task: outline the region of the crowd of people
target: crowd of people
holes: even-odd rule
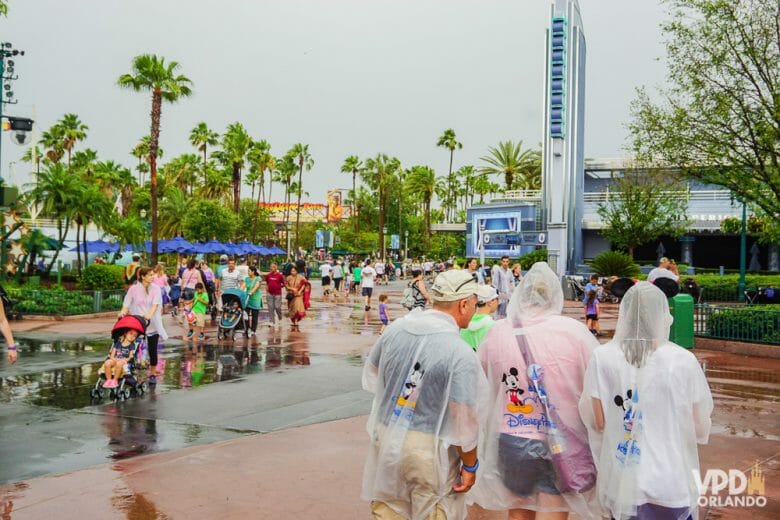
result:
[[[445,269],[427,289],[425,283],[426,265],[413,272],[409,288],[422,303],[386,327],[366,358],[362,386],[375,395],[367,425],[370,441],[361,494],[370,503],[373,518],[410,519],[465,519],[468,502],[490,510],[506,511],[509,519],[565,519],[572,513],[586,519],[649,520],[683,520],[696,517],[699,494],[694,475],[698,468],[697,444],[707,443],[713,404],[706,378],[694,355],[667,340],[671,320],[666,295],[653,283],[637,282],[622,299],[614,340],[600,346],[593,331],[592,307],[585,306],[589,324],[562,315],[564,301],[560,278],[544,263],[536,263],[520,280],[515,280],[507,257],[485,278],[470,261],[466,269]]]

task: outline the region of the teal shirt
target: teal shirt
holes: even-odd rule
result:
[[[248,298],[247,307],[253,309],[258,309],[258,310],[263,308],[263,303],[261,290],[259,288],[261,281],[261,277],[257,276],[253,279],[247,276],[244,281],[246,287],[247,295],[257,286],[258,286],[257,290],[252,294]]]

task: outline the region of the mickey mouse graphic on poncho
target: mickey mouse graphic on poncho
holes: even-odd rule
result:
[[[639,400],[638,391],[627,389],[625,397],[617,394],[614,398],[614,403],[624,410],[623,422],[624,440],[617,445],[616,450],[617,450],[616,457],[622,463],[628,462],[638,463],[641,452],[636,440],[637,434],[641,427],[642,416],[641,411],[637,411],[638,404]]]
[[[509,402],[506,407],[509,412],[514,413],[530,414],[534,409],[532,405],[524,403],[520,396],[526,392],[520,387],[521,384],[518,369],[510,366],[509,373],[503,373],[502,381],[507,388],[506,393],[508,394]]]
[[[408,405],[413,408],[416,406],[416,394],[417,388],[420,383],[424,373],[419,362],[416,362],[403,387],[402,391],[397,400],[397,405],[404,406]]]

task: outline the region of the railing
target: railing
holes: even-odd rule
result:
[[[689,201],[732,201],[732,192],[728,190],[699,190],[693,191],[689,190],[683,190],[667,191],[661,192],[675,196],[683,196]],[[608,187],[605,191],[599,192],[587,192],[583,194],[583,198],[584,202],[602,203],[612,199],[619,199],[622,193],[617,191],[611,191]]]
[[[502,200],[540,200],[542,195],[542,190],[508,190],[508,191],[495,195],[490,198],[491,202]]]
[[[123,290],[83,291],[59,290],[40,288],[30,288],[26,287],[12,288],[8,287],[7,291],[10,299],[14,302],[13,311],[22,315],[43,315],[60,316],[88,314],[111,311],[117,311],[121,308],[125,293]]]
[[[718,306],[706,304],[695,305],[694,318],[694,334],[697,336],[730,340],[780,345],[780,308],[775,309],[755,306]]]

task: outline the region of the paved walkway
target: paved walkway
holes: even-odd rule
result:
[[[76,518],[114,519],[178,518],[367,519],[367,506],[358,496],[367,445],[364,410],[361,414],[344,415],[344,419],[300,422],[306,426],[294,427],[294,421],[256,434],[216,443],[115,461],[67,473],[47,476],[0,486],[3,519]],[[710,444],[701,448],[702,467],[747,470],[757,462],[763,471],[769,503],[765,508],[707,510],[706,518],[745,519],[780,519],[780,461],[778,411],[780,380],[780,361],[698,350],[716,400],[713,433]],[[323,304],[317,301],[309,318],[301,326],[301,340],[311,354],[353,355],[365,352],[376,338],[377,319],[373,315],[364,320],[359,303]],[[248,414],[257,413],[272,390],[244,392],[241,386],[221,383],[198,389],[211,396],[228,412],[239,399],[246,410],[230,414],[232,422]],[[33,334],[104,334],[114,319],[109,317],[75,322],[23,322],[13,325],[17,331],[25,330]],[[505,518],[501,515],[472,508],[469,519]],[[614,328],[615,309],[607,309],[602,328]],[[351,411],[371,403],[357,391]],[[252,340],[261,345],[274,333],[266,329]],[[159,398],[174,401],[187,392],[180,389]],[[567,306],[567,315],[580,316],[580,306]],[[400,286],[391,286],[395,303],[400,295]],[[24,438],[7,439],[3,442],[24,442]],[[390,310],[398,315],[402,310],[394,305]]]

